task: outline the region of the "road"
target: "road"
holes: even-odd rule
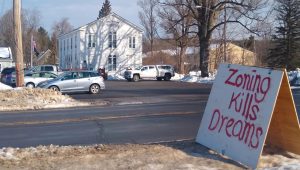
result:
[[[79,94],[70,94],[73,98],[84,101],[95,101],[99,100],[109,102],[107,106],[82,107],[74,108],[18,112],[0,112],[0,147],[24,147],[53,144],[58,145],[85,145],[101,143],[111,143],[115,144],[132,143],[151,143],[165,141],[169,141],[191,139],[195,138],[210,90],[210,86],[197,84],[174,82],[143,81],[136,83],[121,81],[106,81],[107,89],[99,95]]]
[[[100,144],[149,143],[168,141],[191,139],[195,138],[210,91],[210,85],[204,85],[192,83],[173,82],[143,81],[135,83],[123,81],[106,81],[107,89],[98,95],[80,94],[70,94],[70,96],[78,100],[87,101],[105,101],[109,104],[106,106],[97,106],[47,110],[14,112],[0,112],[0,147],[25,147],[43,145],[81,145]],[[297,109],[299,110],[300,98],[300,90],[296,88],[293,92]]]

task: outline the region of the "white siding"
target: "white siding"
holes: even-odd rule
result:
[[[118,18],[113,15],[111,15],[91,23],[63,36],[59,37],[59,46],[63,45],[62,46],[62,50],[64,52],[63,41],[69,42],[68,50],[64,53],[59,53],[61,68],[66,69],[82,69],[84,66],[84,61],[86,61],[87,66],[89,69],[96,70],[104,67],[108,70],[108,57],[116,55],[116,71],[123,71],[126,67],[131,66],[136,66],[142,64],[142,32],[133,27],[129,24],[123,20]],[[109,48],[109,31],[116,32],[117,38],[117,48]],[[129,48],[129,37],[135,37],[135,48]],[[72,50],[70,44],[71,42],[72,37]],[[76,42],[77,48],[74,47]],[[92,39],[89,38],[90,35]]]

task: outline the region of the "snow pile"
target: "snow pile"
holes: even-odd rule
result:
[[[208,84],[212,84],[215,78],[215,74],[210,74],[209,77],[206,77],[202,78],[201,75],[201,71],[193,71],[189,72],[189,74],[185,75],[184,75],[176,73],[175,72],[175,76],[170,80],[180,81],[182,82],[199,83]]]
[[[108,80],[125,80],[124,76],[120,74],[114,72],[112,73],[108,73],[107,81]]]
[[[87,106],[91,103],[87,103],[79,102],[66,95],[63,95],[59,92],[54,91],[49,89],[44,89],[34,88],[36,89],[28,88],[23,88],[9,89],[3,90],[3,88],[1,88],[6,86],[1,86],[0,95],[0,111],[5,111],[28,110],[32,110],[50,108],[68,107],[81,106]]]
[[[5,90],[12,89],[12,87],[4,84],[0,82],[0,90]]]
[[[146,169],[150,170],[165,169],[193,169],[197,170],[208,169],[245,169],[247,168],[207,148],[192,141],[181,141],[179,142],[170,142],[166,143],[141,145],[137,144],[115,145],[101,145],[103,144],[88,146],[58,146],[54,145],[25,148],[4,148],[0,149],[0,169],[71,169],[130,169]],[[277,169],[300,169],[300,156],[286,152],[272,153],[264,151],[264,152],[260,159],[258,166],[258,170]],[[271,152],[275,151],[273,149],[267,148]]]

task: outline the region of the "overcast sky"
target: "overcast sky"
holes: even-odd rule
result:
[[[41,16],[40,22],[41,26],[45,28],[49,32],[51,32],[51,28],[54,22],[58,21],[62,18],[67,17],[72,25],[76,28],[84,25],[96,19],[104,1],[105,0],[44,0],[22,0],[22,7],[26,9],[37,10],[40,12]],[[116,13],[126,19],[139,26],[140,26],[140,22],[138,18],[138,11],[137,0],[110,0],[112,8],[112,11]],[[0,15],[2,16],[8,9],[12,8],[12,0],[0,0]]]

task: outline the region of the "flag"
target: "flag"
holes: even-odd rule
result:
[[[36,46],[36,42],[33,38],[33,35],[31,38],[31,51],[34,52],[35,55],[38,56],[39,56],[39,53]]]

